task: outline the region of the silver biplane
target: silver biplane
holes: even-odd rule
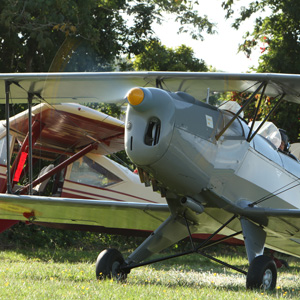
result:
[[[197,253],[245,274],[247,288],[257,288],[272,289],[276,286],[277,270],[274,260],[264,254],[265,246],[300,258],[300,218],[299,187],[300,164],[296,158],[277,149],[281,142],[277,129],[271,130],[266,118],[257,124],[256,120],[259,106],[254,114],[252,124],[247,124],[240,115],[259,94],[260,100],[265,95],[275,98],[276,103],[271,113],[284,101],[300,102],[299,75],[271,74],[183,73],[177,72],[131,72],[127,73],[66,73],[34,74],[1,74],[0,101],[6,102],[7,116],[7,128],[6,146],[9,150],[9,102],[29,102],[29,130],[32,124],[31,105],[33,101],[50,103],[86,102],[128,103],[125,125],[125,149],[132,162],[138,167],[140,180],[167,199],[167,203],[140,203],[48,197],[12,194],[11,183],[7,182],[7,192],[0,195],[0,219],[28,221],[28,217],[35,222],[78,224],[92,223],[96,225],[112,228],[155,230],[136,250],[125,259],[117,249],[107,249],[99,254],[96,265],[96,276],[100,279],[108,277],[126,278],[131,269],[173,257],[148,260],[150,256],[195,233],[206,233],[210,236],[198,246],[191,239],[192,249],[174,256]],[[210,241],[221,232],[229,238],[234,237],[244,241],[250,266],[247,272],[216,259],[203,250],[216,243]],[[227,91],[248,92],[250,95],[242,107],[234,111],[215,107],[206,102],[208,88],[210,93]],[[7,158],[7,171],[10,166]]]

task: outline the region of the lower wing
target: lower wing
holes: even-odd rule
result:
[[[110,228],[149,230],[155,230],[170,214],[169,209],[167,204],[148,204],[128,202],[122,202],[98,200],[75,199],[34,196],[21,196],[4,194],[0,194],[0,219],[16,220],[23,221],[83,225],[102,226]]]

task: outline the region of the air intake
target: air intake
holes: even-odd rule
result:
[[[159,141],[161,124],[160,120],[157,118],[153,118],[149,120],[148,126],[146,132],[144,141],[146,145],[150,146],[154,146],[158,144]]]

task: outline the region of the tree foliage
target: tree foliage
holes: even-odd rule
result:
[[[234,20],[232,26],[238,28],[246,20],[252,16],[256,16],[254,28],[252,32],[247,32],[244,41],[240,46],[239,50],[244,52],[248,57],[255,51],[261,51],[259,66],[254,70],[261,72],[300,74],[300,2],[297,0],[257,0],[252,2],[246,7],[241,7],[241,12],[239,17]],[[271,120],[278,126],[287,130],[292,142],[296,142],[299,138],[300,125],[299,120],[300,106],[296,104],[284,102],[276,113],[272,116]],[[227,12],[227,18],[231,17],[234,12],[234,5],[239,3],[233,0],[228,0],[223,2],[223,7]],[[266,98],[264,107],[261,112],[262,116],[266,115],[273,106],[274,101],[270,101]]]
[[[181,26],[179,31],[189,31],[193,38],[202,38],[202,30],[213,33],[213,24],[208,21],[207,17],[200,17],[194,7],[194,1],[162,0],[143,1],[139,0],[68,0],[1,0],[0,5],[0,62],[1,72],[78,71],[89,71],[110,70],[117,56],[124,55],[139,54],[144,51],[144,46],[147,41],[154,36],[152,29],[153,22],[163,22],[163,13],[173,13]],[[192,30],[188,27],[192,25]]]
[[[203,60],[201,60],[195,57],[193,49],[184,45],[182,45],[174,49],[166,47],[156,40],[152,40],[145,45],[145,51],[135,57],[133,67],[137,70],[167,71],[206,71],[208,70]]]
[[[234,20],[233,27],[238,28],[242,22],[254,15],[259,14],[255,21],[255,25],[252,32],[246,32],[244,43],[240,46],[240,50],[251,56],[252,50],[259,48],[262,55],[257,71],[262,72],[293,73],[300,73],[300,12],[300,2],[296,0],[261,0],[251,2],[248,7],[241,7],[241,16]],[[234,0],[230,0],[223,3],[223,7],[227,9],[227,17],[231,16],[234,12],[232,8]],[[267,11],[271,11],[270,15],[262,17],[261,14],[265,15]]]

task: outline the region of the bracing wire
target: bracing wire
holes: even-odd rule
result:
[[[281,194],[290,190],[300,185],[300,182],[290,187],[287,186],[289,186],[295,182],[296,182],[300,179],[298,178],[289,183],[276,190],[272,193],[270,193],[263,197],[248,205],[251,207],[253,207],[253,206],[263,202]]]

